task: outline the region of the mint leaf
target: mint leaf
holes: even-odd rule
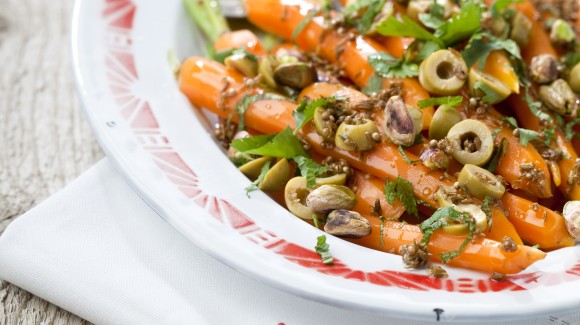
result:
[[[306,98],[302,100],[300,104],[292,114],[292,115],[296,121],[296,128],[294,132],[295,134],[307,123],[313,118],[316,108],[320,107],[324,107],[334,102],[340,101],[344,101],[346,99],[334,97],[329,98],[319,98],[311,101]]]
[[[311,188],[315,186],[316,177],[323,175],[328,171],[327,167],[320,165],[311,159],[307,158],[303,156],[300,156],[292,158],[297,164],[300,171],[301,175],[305,177],[307,181],[307,187]]]
[[[505,117],[501,120],[505,122],[506,122],[515,128],[518,128],[518,124],[516,119],[513,117]]]
[[[245,188],[246,192],[246,194],[249,198],[249,193],[257,189],[259,184],[262,182],[265,176],[270,169],[270,161],[267,161],[262,168],[259,177],[247,187]]]
[[[373,68],[378,75],[384,78],[404,78],[416,76],[418,75],[419,71],[418,65],[414,63],[410,63],[399,59],[389,54],[381,52],[373,53],[374,54],[369,55],[367,59],[369,63]]]
[[[401,16],[402,21],[397,20],[395,17],[390,17],[383,22],[377,27],[377,31],[383,35],[387,36],[406,37],[410,37],[423,40],[435,42],[441,48],[446,47],[441,40],[435,36],[418,24],[406,16]]]
[[[278,134],[268,135],[258,135],[235,140],[230,144],[233,148],[241,152],[265,156],[285,158],[292,158],[298,156],[307,156],[307,155],[300,142],[293,133],[291,129],[288,127]]]
[[[383,78],[375,73],[375,74],[372,75],[368,81],[366,86],[362,89],[362,92],[368,96],[372,95],[372,94],[376,93],[382,89]]]
[[[483,201],[481,208],[482,210],[486,215],[488,222],[488,231],[491,231],[493,217],[492,219],[492,205],[496,203],[496,199],[490,196],[486,196]]]
[[[264,93],[264,94],[247,95],[243,97],[237,102],[235,107],[230,114],[226,122],[226,125],[229,125],[234,114],[238,114],[238,131],[245,130],[245,113],[248,108],[250,104],[254,103],[254,102],[266,99],[285,100],[286,98],[280,95]]]
[[[315,252],[319,254],[324,264],[329,265],[333,264],[334,260],[329,251],[329,245],[326,241],[326,236],[324,235],[320,235],[322,236],[317,237],[317,243],[315,247]]]
[[[448,46],[452,45],[471,36],[475,32],[480,29],[480,23],[483,10],[479,3],[475,1],[465,1],[461,7],[460,13],[454,16],[437,28],[434,36],[440,38],[443,43]]]
[[[469,227],[469,232],[465,239],[457,250],[452,251],[440,254],[441,259],[444,263],[448,263],[452,259],[458,256],[462,252],[472,239],[475,231],[475,222],[466,212],[459,212],[453,207],[444,207],[436,210],[430,218],[422,222],[419,227],[423,234],[421,242],[423,244],[428,244],[432,235],[436,230],[448,225],[449,225],[449,221],[454,221],[457,223],[467,223]]]
[[[518,128],[519,134],[519,139],[521,144],[525,147],[527,146],[529,142],[535,140],[540,140],[539,133],[536,131],[520,128]]]
[[[397,198],[408,213],[418,218],[418,213],[417,202],[413,191],[413,187],[411,183],[403,178],[398,177],[393,181],[386,180],[384,188],[384,192],[387,203],[391,204],[392,206]]]
[[[488,55],[493,51],[498,50],[505,50],[517,60],[522,61],[520,50],[517,44],[512,39],[502,39],[498,38],[493,35],[486,32],[481,32],[472,35],[468,43],[465,48],[461,53],[468,67],[471,66],[477,62],[479,62],[478,68],[482,69],[485,65]]]
[[[494,153],[488,164],[486,169],[491,172],[494,173],[497,168],[499,161],[502,156],[505,156],[506,151],[507,153],[507,148],[508,144],[507,140],[504,136],[501,140],[498,147]]]
[[[430,98],[423,100],[422,100],[417,103],[417,107],[421,109],[424,108],[437,105],[444,105],[449,108],[452,108],[458,106],[462,103],[464,97],[460,96],[445,96],[447,97],[442,97]]]

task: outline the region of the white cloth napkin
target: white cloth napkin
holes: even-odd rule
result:
[[[106,160],[99,163],[67,187],[13,222],[0,238],[0,277],[66,309],[90,321],[100,324],[259,324],[426,324],[418,321],[395,320],[382,315],[345,310],[306,300],[266,286],[231,269],[201,251],[166,223],[138,197]],[[500,324],[560,324],[565,325],[580,324],[580,313],[570,315],[545,317],[527,321],[507,322]]]

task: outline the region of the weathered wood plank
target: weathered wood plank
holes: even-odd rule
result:
[[[73,0],[2,0],[0,6],[0,93],[0,233],[18,216],[60,189],[90,167],[103,156],[81,112],[73,84],[68,44]],[[82,319],[23,290],[6,282],[0,282],[0,324],[86,324]]]

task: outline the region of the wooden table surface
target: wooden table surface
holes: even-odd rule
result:
[[[69,50],[69,37],[74,0],[0,0],[0,235],[10,222],[66,185],[104,156],[97,143],[82,113],[79,100],[74,87]],[[86,324],[82,319],[15,286],[2,281],[0,285],[0,324]]]

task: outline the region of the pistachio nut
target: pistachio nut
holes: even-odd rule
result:
[[[226,66],[235,70],[239,72],[243,75],[250,78],[254,78],[258,73],[258,69],[259,65],[256,56],[246,53],[236,53],[226,58],[225,58],[224,62]]]
[[[310,85],[316,81],[316,72],[314,68],[310,65],[306,63],[302,62],[291,62],[280,64],[274,71],[274,80],[279,84],[291,87],[292,88],[301,89],[306,87]]]
[[[448,155],[442,150],[438,148],[433,148],[429,147],[420,154],[420,159],[425,166],[433,170],[438,169],[447,169],[450,160]]]
[[[561,115],[566,115],[570,114],[575,110],[577,97],[576,96],[566,81],[562,79],[557,79],[552,84],[539,87],[539,97],[546,106],[555,112]]]
[[[576,33],[570,24],[566,21],[562,19],[556,19],[551,26],[550,35],[550,39],[553,44],[557,46],[565,46],[575,41],[576,37]]]
[[[352,190],[345,186],[339,185],[323,185],[311,191],[306,198],[306,205],[314,211],[318,213],[323,213],[339,209],[352,209],[357,203],[356,196]]]
[[[550,54],[542,54],[533,57],[530,66],[530,75],[533,81],[539,84],[545,84],[550,83],[557,79],[560,71],[559,65],[558,61],[556,57]]]
[[[511,25],[512,25],[509,37],[521,48],[525,48],[529,40],[532,28],[532,23],[529,18],[522,13],[518,11],[513,16]]]
[[[274,78],[274,72],[280,63],[279,59],[275,56],[269,55],[262,59],[262,60],[259,64],[259,69],[258,69],[264,83],[270,87],[277,88],[278,86]]]
[[[414,122],[401,96],[392,96],[387,102],[384,110],[385,126],[385,134],[389,140],[398,145],[409,146],[413,144],[416,135]]]
[[[371,230],[371,226],[369,221],[357,212],[343,209],[333,210],[328,216],[324,227],[324,231],[332,235],[341,236],[352,238],[359,238],[370,234]]]
[[[566,222],[567,229],[570,235],[574,237],[576,240],[580,240],[580,201],[569,201],[564,205],[563,212],[563,216]]]
[[[311,191],[307,188],[307,182],[306,178],[299,176],[301,177],[294,177],[286,184],[284,194],[285,202],[288,209],[291,213],[297,216],[302,219],[311,219],[315,216],[315,212],[305,204],[306,198]]]

